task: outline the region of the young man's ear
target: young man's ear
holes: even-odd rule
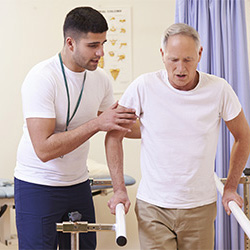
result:
[[[69,37],[67,37],[66,40],[66,44],[68,48],[72,51],[74,50],[74,48],[75,42],[73,38]]]

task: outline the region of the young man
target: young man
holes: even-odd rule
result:
[[[18,148],[17,163],[15,170],[15,195],[16,219],[19,243],[19,249],[57,249],[57,244],[62,249],[70,249],[70,234],[56,233],[56,223],[68,220],[68,212],[78,211],[82,216],[82,221],[95,222],[94,210],[86,163],[89,147],[89,138],[100,131],[110,131],[114,129],[122,131],[129,131],[120,125],[134,123],[135,115],[131,109],[117,109],[117,103],[114,103],[111,83],[104,71],[97,67],[99,59],[103,54],[103,47],[106,40],[107,22],[99,12],[89,7],[80,7],[74,9],[67,14],[63,27],[64,37],[64,45],[62,51],[53,57],[36,65],[28,74],[23,84],[22,91],[24,122],[24,132]],[[80,234],[80,249],[96,249],[96,238],[95,233]]]
[[[235,192],[241,175],[249,155],[250,135],[250,130],[237,96],[229,85],[224,79],[197,71],[197,66],[202,54],[202,50],[198,33],[191,27],[185,24],[174,24],[167,29],[163,37],[161,51],[162,57],[166,70],[145,74],[137,78],[127,89],[119,103],[123,107],[134,108],[140,120],[141,136],[141,169],[142,177],[137,194],[136,211],[137,216],[141,249],[166,249],[170,250],[213,249],[214,241],[214,222],[216,215],[216,188],[214,180],[214,163],[221,119],[223,119],[235,139],[231,154],[229,174],[224,189],[223,202],[226,212],[230,214],[228,203],[232,199],[242,207],[243,199]],[[128,199],[125,186],[122,182],[122,140],[126,132],[112,131],[107,134],[106,141],[107,160],[111,173],[115,193],[109,203],[110,208],[113,213],[115,206],[118,202],[128,203]],[[138,126],[133,126],[131,137],[140,135]]]

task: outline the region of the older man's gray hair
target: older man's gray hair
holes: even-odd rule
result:
[[[161,43],[161,47],[164,52],[168,41],[168,39],[170,36],[181,35],[185,35],[193,38],[197,46],[197,51],[199,51],[201,45],[200,44],[200,37],[197,31],[192,27],[186,24],[182,23],[176,23],[167,28],[162,37]]]

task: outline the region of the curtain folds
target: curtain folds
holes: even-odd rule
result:
[[[250,92],[249,69],[247,47],[246,25],[245,16],[245,0],[176,0],[176,6],[175,23],[181,22],[188,24],[193,27],[199,32],[203,49],[203,55],[198,67],[200,71],[210,73],[226,79],[233,88],[238,96],[241,103],[248,122],[250,121]],[[233,216],[227,216],[222,206],[220,194],[218,195],[217,210],[217,217],[215,225],[215,250],[235,249],[244,249],[244,233]],[[227,177],[229,166],[230,153],[234,140],[232,136],[227,129],[224,122],[222,122],[215,164],[215,170],[219,177]],[[243,189],[241,184],[237,192],[243,196]],[[246,167],[250,167],[249,160]]]

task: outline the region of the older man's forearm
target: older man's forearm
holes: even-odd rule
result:
[[[107,133],[105,140],[106,157],[110,173],[112,179],[112,183],[114,192],[118,190],[126,191],[124,180],[123,167],[123,147],[122,143],[123,137],[123,133],[116,131],[112,131]]]
[[[243,140],[239,141],[235,141],[235,142],[232,148],[231,154],[229,171],[226,184],[225,185],[225,189],[231,189],[236,191],[239,181],[247,161],[249,156],[250,148],[250,137],[246,136]]]

